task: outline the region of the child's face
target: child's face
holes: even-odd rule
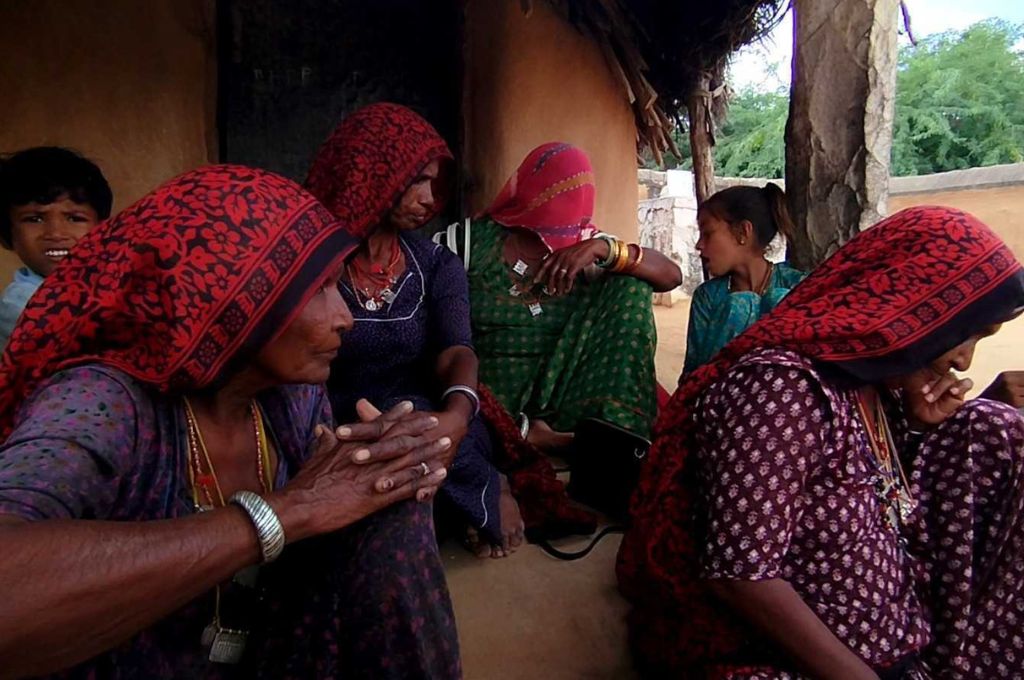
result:
[[[99,221],[96,211],[90,205],[73,202],[65,193],[50,204],[29,203],[10,207],[10,218],[12,229],[12,247],[26,266],[42,276],[48,276],[73,246]]]

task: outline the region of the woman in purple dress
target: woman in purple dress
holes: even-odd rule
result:
[[[337,290],[339,269],[356,242],[310,195],[285,178],[239,166],[210,166],[172,180],[85,237],[45,282],[23,313],[0,364],[0,577],[6,588],[0,611],[0,667],[6,677],[53,673],[76,678],[459,678],[458,644],[443,572],[418,513],[444,478],[445,441],[431,433],[437,421],[404,403],[383,416],[364,402],[361,421],[336,432],[322,383],[352,318]]]
[[[973,384],[955,373],[969,368],[977,343],[1024,310],[1024,269],[998,237],[972,216],[951,209],[924,207],[904,210],[857,236],[798,285],[777,307],[684,381],[659,422],[659,434],[632,504],[633,521],[619,552],[619,583],[633,605],[629,628],[636,657],[650,677],[817,678],[1024,678],[1024,419],[1013,407],[985,399],[963,400]]]
[[[438,496],[467,525],[479,556],[504,557],[522,543],[524,527],[517,503],[493,462],[491,436],[480,414],[477,379],[478,361],[472,344],[467,277],[460,260],[448,250],[413,232],[434,217],[443,206],[452,156],[443,139],[429,123],[406,107],[384,103],[368,106],[347,117],[316,154],[306,186],[364,242],[350,260],[339,289],[355,316],[355,326],[340,350],[328,387],[332,406],[338,419],[354,418],[356,401],[366,397],[384,409],[406,399],[439,419],[437,432],[453,441],[448,477]]]

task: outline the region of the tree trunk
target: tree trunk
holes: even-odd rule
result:
[[[886,214],[896,79],[898,0],[794,0],[794,52],[790,111],[786,132],[786,188],[797,231],[789,258],[799,267],[810,270],[860,231],[872,225]]]

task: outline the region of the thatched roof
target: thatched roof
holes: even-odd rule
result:
[[[659,162],[663,151],[671,150],[678,155],[669,133],[685,113],[687,100],[703,72],[721,73],[724,61],[733,51],[763,35],[772,28],[788,4],[788,0],[547,0],[580,30],[598,42],[610,64],[619,73],[635,112],[639,146],[649,146]],[[524,11],[531,11],[532,0],[520,0]]]

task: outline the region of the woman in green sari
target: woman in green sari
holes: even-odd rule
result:
[[[474,340],[480,362],[480,379],[519,421],[523,437],[543,449],[556,450],[571,442],[572,432],[581,418],[596,417],[647,438],[656,413],[655,328],[650,293],[671,290],[681,283],[680,268],[658,252],[597,233],[590,223],[594,205],[593,173],[586,153],[567,144],[549,143],[532,150],[490,206],[462,232],[453,230],[448,240],[460,246],[468,269]]]

